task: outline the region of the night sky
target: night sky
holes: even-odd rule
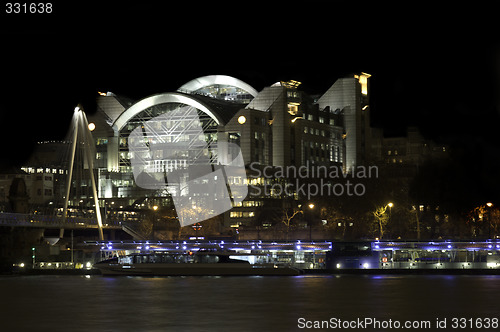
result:
[[[477,11],[470,8],[383,7],[370,7],[357,3],[355,7],[308,1],[301,5],[285,2],[271,5],[254,1],[245,9],[230,3],[190,4],[181,5],[140,3],[132,6],[114,5],[56,4],[51,15],[6,15],[2,9],[0,37],[2,61],[0,111],[0,146],[3,150],[0,163],[19,165],[28,157],[36,141],[58,139],[65,137],[75,104],[82,103],[88,113],[94,113],[96,91],[111,91],[137,100],[155,93],[174,91],[185,82],[203,75],[222,74],[234,76],[250,84],[259,90],[280,80],[294,79],[303,82],[301,89],[312,94],[322,94],[340,77],[362,71],[372,74],[371,85],[372,124],[385,129],[388,135],[404,134],[407,125],[417,125],[427,137],[454,144],[476,141],[499,148],[498,127],[500,123],[500,48],[493,15],[496,9]]]

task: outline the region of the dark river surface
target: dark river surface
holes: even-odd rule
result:
[[[0,277],[0,331],[296,331],[305,330],[316,321],[329,321],[336,318],[345,321],[368,318],[397,321],[429,320],[434,325],[427,331],[436,331],[436,319],[447,319],[447,330],[451,330],[451,318],[500,318],[500,276],[397,276],[385,275],[357,276],[308,275],[296,277],[114,277],[92,276],[28,276]],[[358,326],[346,331],[396,331],[396,329],[370,326]],[[468,331],[476,330],[468,327],[454,330]],[[480,330],[499,331],[500,327]]]

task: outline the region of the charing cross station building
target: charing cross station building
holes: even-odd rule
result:
[[[338,79],[323,95],[311,96],[300,90],[301,83],[293,80],[277,82],[259,92],[248,84],[234,77],[219,75],[206,76],[193,79],[172,92],[157,94],[137,101],[109,92],[99,92],[97,99],[97,112],[87,117],[96,149],[95,171],[102,208],[168,206],[172,204],[172,197],[191,196],[193,208],[201,206],[196,195],[211,197],[211,192],[197,191],[194,196],[188,187],[181,185],[190,181],[188,168],[198,163],[216,166],[221,163],[221,146],[226,146],[225,158],[240,158],[246,171],[242,174],[228,173],[224,180],[229,188],[233,185],[263,186],[274,180],[263,177],[263,172],[251,173],[258,167],[338,167],[344,170],[376,160],[387,158],[386,162],[402,163],[405,154],[400,146],[400,151],[388,151],[380,131],[370,127],[369,74],[361,73]],[[263,191],[257,196],[250,187],[248,194],[230,190],[232,208],[224,212],[224,225],[234,227],[254,222],[265,206],[284,204],[276,195]],[[134,168],[134,158],[139,158],[139,151],[132,147],[134,129],[139,135],[139,141],[149,148],[156,143],[182,147],[168,153],[162,150],[148,150],[147,160],[141,157],[143,175]],[[154,188],[140,185],[140,180],[179,170],[186,170],[177,175],[177,184]],[[28,173],[46,173],[45,166],[37,158],[22,170]],[[409,132],[407,140],[412,138],[419,149],[427,145],[419,135]],[[69,202],[76,206],[82,197],[71,196]],[[59,191],[54,183],[53,196]],[[146,131],[156,133],[153,137],[147,135]],[[47,147],[58,142],[46,142]],[[295,194],[294,201],[302,199]],[[178,112],[183,109],[189,112]]]

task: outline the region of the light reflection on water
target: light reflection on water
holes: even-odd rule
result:
[[[398,276],[394,275],[372,276],[352,276],[308,275],[296,277],[168,277],[160,278],[138,277],[68,276],[41,276],[1,277],[0,325],[4,331],[24,330],[117,331],[282,331],[297,330],[297,318],[303,317],[309,320],[327,320],[334,316],[343,320],[364,317],[395,320],[418,319],[434,320],[438,317],[497,317],[496,297],[500,292],[500,276]]]

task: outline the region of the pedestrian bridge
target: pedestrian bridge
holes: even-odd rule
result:
[[[21,227],[48,228],[80,229],[97,229],[98,227],[97,219],[77,217],[68,217],[64,221],[62,217],[45,215],[33,214],[5,213],[0,212],[0,226]],[[117,221],[106,221],[102,223],[104,229],[122,229],[121,222]]]

